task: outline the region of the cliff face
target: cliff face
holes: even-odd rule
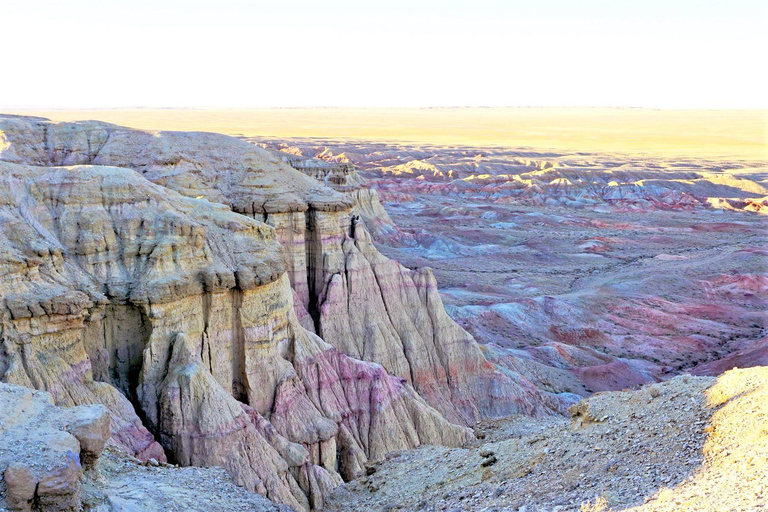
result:
[[[369,187],[366,180],[358,173],[355,167],[347,163],[339,163],[298,156],[282,151],[271,151],[275,156],[295,169],[321,182],[338,192],[343,193],[352,204],[352,214],[358,216],[363,219],[368,230],[379,240],[385,239],[389,242],[413,242],[398,229],[381,203],[377,191]]]
[[[301,510],[321,506],[324,495],[345,477],[355,476],[369,458],[381,458],[385,452],[430,443],[460,444],[471,436],[465,429],[448,423],[399,379],[386,374],[380,366],[350,359],[302,328],[293,311],[293,296],[274,229],[206,201],[185,198],[149,182],[132,170],[91,166],[44,168],[2,163],[3,277],[2,368],[4,381],[49,391],[58,405],[102,403],[111,411],[113,440],[135,455],[164,460],[163,451],[150,432],[156,435],[172,459],[184,464],[225,466],[240,484]]]
[[[112,414],[112,440],[139,457],[169,458],[183,464],[225,466],[238,483],[297,509],[320,508],[330,489],[360,473],[367,460],[380,458],[389,451],[427,444],[457,445],[471,439],[470,431],[445,420],[468,424],[479,418],[516,412],[545,413],[561,408],[568,401],[527,388],[484,358],[473,339],[446,316],[430,270],[411,271],[379,254],[353,210],[356,191],[335,191],[265,151],[242,141],[212,134],[142,132],[96,122],[57,124],[36,120],[0,117],[0,296],[3,300],[0,364],[1,380],[50,392],[57,405],[104,404]]]
[[[229,512],[247,510],[254,512],[292,512],[293,508],[277,504],[235,485],[230,476],[219,468],[194,468],[176,467],[153,460],[143,463],[107,443],[110,436],[110,414],[103,405],[90,405],[64,408],[55,406],[50,394],[24,387],[0,383],[0,421],[2,437],[0,449],[0,508],[5,511],[56,512],[79,510],[163,512],[173,509],[206,512]]]

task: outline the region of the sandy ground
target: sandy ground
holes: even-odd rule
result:
[[[82,492],[83,510],[90,512],[241,512],[293,512],[289,506],[276,504],[235,484],[223,468],[178,467],[163,463],[143,463],[114,447],[108,446],[100,458],[96,469],[86,473]]]
[[[36,110],[6,112],[41,116],[62,121],[94,119],[142,129],[212,131],[231,135],[285,137],[321,137],[337,139],[365,139],[437,144],[485,145],[544,148],[579,151],[753,159],[768,158],[768,111],[723,111],[663,110],[616,108],[436,108],[414,109],[354,109],[348,108],[298,109],[248,109],[234,110],[196,109]]]

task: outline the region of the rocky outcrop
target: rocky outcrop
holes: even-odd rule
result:
[[[94,405],[60,408],[54,405],[51,394],[24,387],[0,383],[0,507],[3,511],[20,511],[55,512],[77,510],[95,510],[107,512],[160,511],[178,509],[205,512],[227,512],[246,509],[256,512],[290,512],[295,509],[276,504],[236,486],[221,469],[179,468],[152,459],[143,464],[116,447],[106,444],[110,436],[110,414],[104,406]]]
[[[189,197],[203,198],[215,203],[228,204],[234,211],[250,215],[274,212],[304,211],[308,209],[337,211],[353,206],[344,196],[284,163],[269,152],[242,141],[218,134],[190,132],[155,132],[130,129],[99,122],[52,123],[36,119],[1,116],[0,121],[2,136],[0,159],[7,162],[43,166],[95,165],[124,167],[134,169],[150,181]]]
[[[390,375],[378,364],[351,359],[304,328],[295,311],[288,270],[276,231],[259,220],[232,212],[228,207],[200,199],[186,197],[150,182],[131,169],[88,165],[41,167],[0,162],[2,241],[2,351],[0,359],[1,380],[48,391],[58,405],[105,404],[111,413],[113,442],[137,456],[165,460],[159,439],[171,460],[185,464],[224,466],[238,483],[300,510],[322,507],[325,495],[344,478],[355,477],[369,459],[381,458],[388,451],[435,443],[457,445],[472,439],[469,430],[449,423],[401,378]],[[284,197],[274,193],[275,201],[284,204]]]
[[[487,436],[474,445],[457,448],[431,447],[394,454],[378,465],[372,474],[340,486],[329,500],[328,511],[363,512],[396,508],[411,512],[430,510],[619,510],[637,512],[675,512],[685,509],[707,511],[750,511],[764,509],[768,444],[764,419],[768,409],[768,368],[757,367],[749,369],[731,370],[717,378],[684,376],[632,390],[598,393],[570,408],[572,417],[508,418],[479,426]]]
[[[520,412],[544,412],[549,398],[537,393],[535,409],[526,410],[528,403],[518,401],[520,387],[506,372],[486,360],[474,340],[448,317],[443,308],[434,277],[429,269],[410,270],[380,254],[375,248],[362,222],[354,219],[351,236],[335,246],[335,257],[326,259],[325,277],[321,280],[328,283],[319,300],[320,336],[333,341],[344,352],[362,359],[380,362],[389,372],[400,376],[413,386],[419,394],[451,420],[469,424],[481,418],[503,416]]]
[[[295,479],[289,473],[289,463],[294,467],[310,466],[308,451],[301,445],[290,443],[280,435],[257,413],[234,398],[219,385],[204,364],[191,339],[186,334],[177,334],[168,371],[159,390],[157,428],[165,445],[181,465],[214,465],[224,467],[248,490],[262,494],[298,509],[308,509],[308,502]],[[329,473],[321,470],[332,489],[334,485]],[[265,434],[271,429],[273,439],[271,444]],[[281,447],[282,456],[275,447]]]
[[[105,407],[97,405],[82,406],[63,409],[55,406],[49,394],[24,387],[0,383],[0,434],[2,438],[0,445],[0,508],[16,511],[59,511],[79,509],[81,484],[84,469],[94,467],[110,435],[110,415]]]
[[[284,151],[272,151],[275,155],[295,169],[322,182],[331,188],[345,195],[353,205],[352,214],[361,218],[369,231],[373,234],[376,239],[384,239],[391,243],[407,243],[412,241],[407,235],[398,229],[380,202],[377,191],[369,187],[366,180],[360,175],[355,167],[348,163],[342,163],[298,156]]]
[[[131,170],[90,167],[48,169],[2,164],[3,256],[3,380],[49,391],[60,406],[102,402],[111,410],[116,439],[131,452],[144,457],[164,458],[162,451],[139,419],[129,400],[137,401],[136,391],[145,346],[151,338],[151,327],[146,308],[149,303],[162,303],[181,296],[197,296],[236,285],[246,288],[277,277],[283,270],[278,245],[270,229],[205,202],[206,208],[196,209],[196,203],[150,183]],[[241,263],[234,273],[229,264],[234,257]]]
[[[413,386],[425,400],[452,421],[470,424],[478,419],[520,412],[548,413],[559,408],[560,398],[542,393],[534,402],[521,402],[518,383],[508,372],[486,361],[473,339],[445,314],[430,270],[411,271],[378,253],[355,212],[378,216],[378,208],[360,198],[359,176],[350,168],[291,161],[301,172],[268,151],[243,141],[213,134],[137,131],[97,122],[55,124],[23,119],[4,119],[5,147],[0,156],[2,160],[48,165],[86,163],[134,168],[150,181],[188,196],[224,203],[234,211],[272,224],[285,251],[286,271],[298,299],[294,310],[300,322],[345,354],[378,363]]]

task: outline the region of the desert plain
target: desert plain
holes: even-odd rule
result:
[[[368,108],[174,109],[140,108],[128,109],[46,110],[42,109],[9,111],[8,113],[41,116],[60,121],[97,120],[140,129],[216,132],[234,136],[267,136],[277,138],[305,137],[338,140],[366,140],[473,146],[525,147],[599,153],[614,152],[663,156],[719,157],[764,161],[768,156],[766,145],[768,112],[761,110],[672,110],[629,108],[608,108],[462,107],[458,108]]]

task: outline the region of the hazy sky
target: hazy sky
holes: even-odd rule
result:
[[[765,0],[485,0],[287,1],[205,0],[0,0],[0,33],[4,52],[0,65],[0,107],[186,107],[379,106],[635,106],[671,108],[768,108],[768,15]]]

